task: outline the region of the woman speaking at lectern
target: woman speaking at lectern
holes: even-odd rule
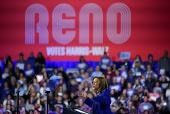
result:
[[[80,92],[80,96],[84,97],[85,98],[87,99],[83,102],[86,104],[90,107],[92,108],[92,110],[93,114],[112,114],[110,107],[111,102],[110,93],[109,88],[108,90],[108,85],[104,77],[94,77],[92,80],[93,89],[91,91],[94,97],[94,99],[92,100],[89,98],[88,97],[86,92]]]

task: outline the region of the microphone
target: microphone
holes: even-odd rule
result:
[[[76,95],[72,98],[74,100],[78,98],[80,96]]]
[[[75,102],[73,101],[79,97],[80,96],[76,95],[74,97],[69,99],[68,102],[70,105],[70,102]]]

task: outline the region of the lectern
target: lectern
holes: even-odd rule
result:
[[[63,108],[63,114],[93,114],[91,113],[90,113],[83,111],[79,109],[73,109],[69,108],[65,107],[67,108]]]

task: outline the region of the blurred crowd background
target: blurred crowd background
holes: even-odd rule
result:
[[[93,77],[98,76],[102,76],[106,79],[109,86],[110,91],[111,95],[111,102],[110,106],[112,113],[123,114],[129,113],[134,114],[142,113],[145,114],[161,113],[159,114],[170,112],[170,86],[169,82],[170,72],[170,59],[168,56],[168,51],[165,50],[159,60],[155,60],[152,54],[147,55],[149,60],[143,62],[141,56],[137,55],[134,61],[125,60],[115,61],[111,61],[111,60],[105,51],[104,55],[95,67],[90,66],[86,61],[83,56],[81,56],[77,68],[69,69],[69,71],[61,66],[58,68],[46,68],[46,61],[41,52],[38,53],[37,57],[35,57],[33,52],[30,53],[30,57],[25,60],[23,53],[20,53],[17,63],[16,62],[15,66],[10,55],[7,55],[1,67],[0,72],[1,76],[0,77],[0,114],[5,113],[16,113],[17,105],[17,90],[20,90],[19,97],[20,95],[19,103],[19,107],[20,113],[25,114],[27,113],[32,114],[32,113],[37,114],[43,113],[46,114],[47,106],[47,97],[45,92],[45,88],[51,76],[62,76],[62,81],[61,79],[62,84],[57,90],[49,94],[49,113],[54,114],[62,114],[63,110],[63,107],[69,107],[68,100],[78,94],[78,91],[86,91],[89,98],[93,99],[93,95],[90,91],[92,88],[92,81]],[[91,112],[91,108],[84,103],[84,98],[80,97],[74,101],[76,101],[75,106],[76,107],[87,112]],[[43,80],[37,80],[37,77],[34,75],[43,75]]]

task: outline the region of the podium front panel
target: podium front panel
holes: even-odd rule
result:
[[[79,109],[75,109],[67,108],[63,108],[63,114],[91,114],[91,113],[86,112]]]

